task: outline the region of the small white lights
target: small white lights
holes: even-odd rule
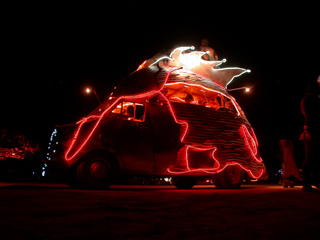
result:
[[[247,92],[250,92],[252,87],[251,88],[247,87],[238,87],[240,88],[228,89],[227,90],[227,91],[231,91],[240,90],[244,89],[246,93]]]

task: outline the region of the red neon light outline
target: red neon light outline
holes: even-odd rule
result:
[[[250,150],[252,155],[256,155],[257,153],[257,147],[255,142],[253,138],[246,127],[243,125],[241,125],[242,130],[244,134],[246,143]]]
[[[67,162],[73,159],[80,151],[86,144],[92,135],[95,131],[104,115],[110,112],[112,108],[116,105],[123,99],[129,100],[129,101],[143,98],[147,97],[150,98],[157,95],[158,94],[163,90],[165,84],[168,80],[171,73],[175,68],[171,68],[168,72],[165,79],[164,83],[160,89],[140,94],[135,95],[123,96],[120,97],[98,116],[90,116],[79,121],[78,123],[80,123],[78,128],[75,133],[71,143],[65,154],[65,158]],[[78,137],[78,135],[82,127],[82,125],[91,119],[92,118],[97,118],[98,120],[97,122],[80,146],[75,152],[75,153],[70,156],[69,155]]]
[[[154,96],[158,94],[158,91],[152,91],[145,93],[141,94],[126,96],[122,96],[120,97],[113,103],[103,112],[98,116],[90,116],[81,120],[81,121],[77,122],[80,123],[78,128],[68,149],[65,155],[65,159],[68,161],[72,160],[80,151],[86,144],[98,126],[104,115],[110,112],[112,108],[116,105],[123,99],[129,100],[130,101],[132,100],[144,98],[148,96],[149,98]],[[74,145],[78,137],[78,135],[82,127],[82,125],[91,119],[92,118],[98,118],[97,122],[85,139],[80,146],[73,155],[69,156],[70,152]]]
[[[110,112],[113,107],[119,103],[123,98],[130,101],[147,97],[150,98],[158,94],[162,95],[167,102],[171,113],[176,123],[181,125],[185,125],[184,133],[182,135],[180,141],[183,142],[189,128],[187,121],[179,121],[176,116],[169,100],[162,92],[162,91],[170,76],[172,72],[176,68],[171,68],[166,75],[164,83],[160,89],[136,95],[122,96],[116,100],[104,111],[98,116],[90,116],[81,120],[76,124],[80,124],[79,125],[75,133],[71,143],[65,154],[65,159],[68,161],[72,160],[81,150],[86,144],[97,128],[104,115]],[[254,178],[258,178],[262,176],[264,170],[263,168],[258,175],[254,175],[250,169],[248,169],[237,162],[227,162],[223,168],[219,169],[221,166],[220,162],[214,157],[214,153],[215,153],[217,149],[216,147],[208,148],[203,148],[187,145],[184,162],[186,162],[187,170],[178,172],[172,171],[168,168],[167,171],[173,174],[181,174],[191,172],[195,172],[200,171],[212,174],[222,172],[228,165],[239,165],[243,169],[248,172],[249,175]],[[219,167],[207,168],[190,169],[189,165],[188,154],[188,150],[191,148],[202,151],[212,150],[212,156],[213,160],[217,162],[218,166]],[[92,119],[98,119],[98,120],[90,132],[77,150],[70,156],[69,156],[72,149],[78,137],[80,131],[84,123],[85,123]],[[252,156],[256,159],[257,162],[262,162],[262,159],[257,159],[254,154],[257,153],[257,141],[255,135],[252,137],[247,128],[242,124],[241,127],[243,134],[247,147],[250,151]],[[249,141],[254,141],[255,146],[253,151]],[[235,106],[237,105],[231,99],[222,93],[225,96],[230,99]],[[239,115],[241,113],[236,106]]]
[[[180,171],[176,171],[170,170],[168,167],[167,171],[172,174],[180,175],[185,174],[191,172],[204,172],[210,174],[216,174],[222,172],[226,167],[231,166],[237,165],[239,166],[248,173],[250,177],[257,179],[261,177],[264,173],[264,169],[260,169],[262,170],[256,175],[252,172],[252,170],[243,166],[239,163],[234,161],[228,162],[221,168],[221,163],[215,158],[214,153],[215,153],[217,149],[216,147],[210,148],[201,148],[195,147],[188,145],[186,151],[186,159],[185,159],[187,167],[187,170]],[[191,169],[189,168],[188,157],[188,148],[192,148],[205,151],[209,150],[213,150],[211,155],[212,155],[213,160],[219,165],[217,167],[209,168],[205,168]]]
[[[217,149],[216,147],[210,148],[202,148],[196,147],[189,145],[187,145],[185,157],[184,161],[185,161],[187,168],[187,170],[180,171],[176,171],[170,170],[168,167],[167,171],[172,174],[184,174],[190,172],[197,172],[197,171],[209,173],[218,173],[224,170],[227,166],[232,165],[239,165],[243,170],[247,171],[249,175],[253,178],[260,178],[264,172],[263,168],[262,170],[258,175],[254,175],[252,171],[241,165],[240,163],[236,162],[227,162],[223,168],[218,170],[218,169],[221,165],[219,161],[214,157],[214,154]],[[209,150],[213,150],[212,155],[213,160],[217,162],[218,164],[218,168],[213,168],[205,169],[207,168],[190,169],[189,166],[188,152],[189,148],[194,148],[200,150],[206,151]],[[247,148],[250,150],[251,155],[257,162],[261,163],[263,159],[259,159],[255,156],[257,153],[257,142],[256,138],[253,138],[246,127],[242,124],[240,128],[243,132],[243,138],[245,139]],[[170,111],[174,119],[177,124],[185,124],[186,126],[185,130],[180,140],[182,143],[188,131],[188,123],[185,121],[179,121],[176,116],[174,112],[171,104],[169,99],[162,93],[160,93],[166,100],[168,104],[169,108]],[[251,138],[251,141],[254,141],[255,151],[253,151],[249,143],[248,137],[249,138]],[[236,107],[239,115],[240,113]],[[232,101],[233,102],[232,99],[228,98]],[[234,105],[235,106],[237,105],[233,103]]]
[[[259,160],[256,156],[258,151],[257,148],[258,144],[257,139],[250,134],[249,131],[245,125],[241,125],[240,130],[240,134],[242,131],[242,136],[245,140],[246,145],[247,147],[250,151],[252,157],[259,163],[263,162],[262,161],[262,159],[260,156]],[[251,129],[254,135],[255,136],[253,129]]]
[[[216,173],[219,173],[223,171],[226,167],[231,166],[237,165],[239,166],[248,173],[251,178],[258,179],[263,175],[264,171],[263,167],[260,172],[256,175],[254,175],[251,169],[248,169],[240,164],[241,163],[235,162],[228,162],[223,168],[218,170]]]

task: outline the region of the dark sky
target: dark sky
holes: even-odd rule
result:
[[[93,86],[101,98],[105,98],[120,80],[138,67],[140,63],[163,49],[170,49],[178,46],[193,45],[198,48],[202,38],[208,38],[221,59],[225,57],[228,61],[224,66],[234,66],[252,69],[252,73],[236,78],[229,88],[256,85],[248,95],[241,91],[232,92],[243,109],[262,143],[265,153],[269,147],[277,144],[278,138],[287,137],[296,139],[302,128],[303,120],[299,107],[300,101],[304,94],[304,88],[308,81],[317,79],[320,74],[319,49],[319,16],[316,12],[317,6],[302,2],[286,5],[260,1],[255,4],[236,4],[232,1],[217,2],[209,4],[188,4],[174,5],[157,1],[149,4],[117,2],[102,6],[45,4],[41,5],[16,5],[6,6],[3,10],[6,14],[2,30],[2,58],[3,68],[1,80],[1,128],[13,129],[24,133],[45,146],[54,126],[77,121],[97,106],[97,101],[93,95],[85,95],[83,91],[86,86]]]

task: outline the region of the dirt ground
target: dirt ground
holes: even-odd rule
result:
[[[247,185],[238,190],[219,190],[211,186],[197,186],[190,190],[179,190],[172,186],[115,186],[108,190],[102,191],[73,190],[62,184],[34,184],[0,183],[0,239],[166,239],[300,239],[320,239],[320,194],[302,192],[300,187],[285,189],[278,185]]]

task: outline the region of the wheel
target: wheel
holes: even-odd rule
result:
[[[214,175],[213,176],[213,181],[214,185],[218,188],[227,189],[235,189],[240,188],[242,183],[244,179],[244,172],[242,168],[240,166],[236,165],[229,165],[221,172]]]
[[[79,183],[79,187],[85,189],[105,189],[111,186],[114,176],[115,172],[114,161],[114,157],[110,154],[106,154],[98,152],[92,152],[85,156],[83,160],[77,168],[76,171],[76,176]]]
[[[173,182],[176,187],[180,189],[191,189],[196,183],[196,179],[195,177],[187,176],[177,176],[173,177]]]

